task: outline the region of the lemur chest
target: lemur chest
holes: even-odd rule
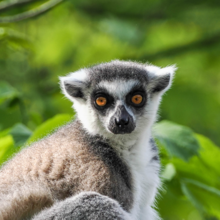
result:
[[[147,153],[145,152],[144,151],[142,155],[137,152],[130,152],[123,155],[125,159],[129,165],[130,170],[132,177],[132,182],[133,196],[134,200],[132,208],[130,212],[132,215],[134,219],[139,219],[140,214],[142,211],[142,207],[147,205],[147,195],[150,193],[147,191],[151,190],[148,187],[150,179],[148,177],[148,164],[147,162],[148,158],[143,156],[144,153]]]
[[[139,164],[135,164],[131,163],[130,166],[132,175],[133,183],[134,197],[136,201],[137,205],[139,203],[143,200],[143,193],[145,193],[146,187],[145,187],[147,183],[146,174],[146,167],[143,165]]]
[[[121,159],[113,149],[111,146],[101,141],[94,140],[88,144],[84,142],[84,145],[78,146],[74,143],[75,145],[72,150],[68,149],[68,154],[65,155],[65,167],[59,170],[63,174],[59,174],[57,179],[50,181],[50,184],[53,184],[54,188],[61,190],[55,192],[55,196],[61,199],[77,194],[83,191],[93,191],[110,197],[118,201],[123,208],[128,211],[131,209],[133,203],[133,199],[131,178],[130,171],[128,167]]]

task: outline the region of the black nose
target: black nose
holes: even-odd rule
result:
[[[127,126],[129,123],[129,114],[126,110],[124,106],[119,106],[118,109],[117,116],[115,118],[115,122],[116,126],[120,128],[123,127]]]
[[[128,125],[129,123],[129,118],[128,117],[125,117],[121,118],[117,118],[116,117],[115,122],[118,127],[122,127]]]
[[[132,132],[135,128],[135,123],[132,116],[129,113],[126,109],[124,105],[119,105],[121,106],[117,106],[117,109],[114,115],[111,117],[110,122],[108,127],[109,131],[110,131],[114,134],[127,134]]]

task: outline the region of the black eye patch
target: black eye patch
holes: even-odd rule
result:
[[[93,106],[98,110],[104,113],[107,109],[113,106],[114,106],[114,98],[110,95],[108,94],[106,90],[102,89],[98,89],[100,90],[97,90],[93,92],[91,97],[92,105]],[[102,106],[101,106],[97,104],[97,100],[98,98],[102,98],[102,96],[105,100],[106,98],[106,104]]]
[[[135,108],[140,108],[144,106],[147,100],[147,95],[145,90],[141,87],[134,87],[128,94],[126,97],[126,103],[130,106],[134,107]],[[136,104],[132,101],[132,98],[135,96],[140,96],[142,97],[142,101],[140,103]]]

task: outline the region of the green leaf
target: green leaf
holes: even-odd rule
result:
[[[216,188],[209,186],[198,181],[196,181],[192,179],[182,179],[181,183],[182,189],[184,193],[189,199],[201,212],[205,212],[208,215],[212,215],[216,217],[220,218],[220,211],[219,207],[220,201],[220,190]]]
[[[10,133],[13,137],[16,146],[20,146],[24,144],[32,134],[32,133],[33,132],[24,125],[19,123],[14,126],[13,127],[10,132]]]
[[[154,128],[155,134],[155,136],[159,143],[166,149],[170,156],[175,156],[184,160],[187,161],[193,156],[198,154],[198,151],[200,147],[198,142],[193,133],[189,128],[182,126],[176,124],[168,121],[163,121],[161,122],[156,124]]]
[[[8,136],[2,137],[0,139],[0,164],[1,164],[12,154],[10,153],[9,153],[12,148],[13,148],[14,144],[14,143],[13,139],[11,135],[6,135]]]
[[[161,175],[164,180],[168,180],[168,181],[172,180],[175,175],[176,175],[176,171],[175,166],[171,163],[167,163],[169,164],[166,164],[165,168],[162,173],[162,175]]]
[[[217,175],[218,174],[220,180],[220,148],[207,138],[201,135],[197,134],[196,133],[196,137],[199,142],[201,147],[200,154],[200,159],[202,163],[210,169],[210,171],[214,171]]]
[[[213,170],[212,170],[203,163],[198,156],[194,156],[189,162],[186,162],[180,159],[173,159],[172,162],[176,169],[177,175],[178,173],[179,178],[188,178],[193,179],[197,181],[202,182],[207,185],[216,187],[220,188],[219,175]]]
[[[5,81],[1,81],[0,84],[0,103],[7,99],[13,99],[19,97],[19,92],[13,87],[6,82]]]
[[[182,161],[181,159],[175,158],[172,159],[172,162],[176,169],[177,175],[180,180],[182,190],[192,204],[204,215],[212,217],[214,216],[220,218],[219,206],[220,202],[220,167],[219,163],[220,153],[220,149],[216,146],[208,139],[200,135],[194,135],[199,140],[200,146],[199,155],[194,156],[187,162]]]
[[[160,195],[157,200],[158,200],[157,205],[160,214],[163,220],[169,220],[204,220],[201,215],[193,205],[186,197],[182,192],[179,180],[176,176],[175,178],[174,178],[170,181],[166,181],[163,185],[163,190],[161,190]]]
[[[68,114],[60,114],[48,120],[42,124],[34,131],[32,135],[27,142],[27,144],[29,144],[49,134],[53,131],[58,127],[65,124],[71,120],[73,116]]]
[[[220,191],[220,160],[219,162],[220,154],[220,149],[216,146],[208,139],[200,135],[196,135],[197,139],[199,140],[200,146],[199,155],[196,155],[193,157],[187,162],[177,158],[172,159],[171,161],[175,167],[180,178],[188,178],[196,180],[210,186],[218,188]]]

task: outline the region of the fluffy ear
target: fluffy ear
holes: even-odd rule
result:
[[[73,98],[79,98],[83,99],[84,97],[84,91],[87,85],[87,81],[88,75],[87,71],[84,69],[79,70],[79,71],[71,73],[68,75],[63,77],[59,77],[62,91],[66,97],[72,101],[75,99]]]
[[[175,65],[174,65],[163,68],[161,68],[154,66],[147,66],[146,68],[149,75],[149,81],[150,79],[149,86],[150,89],[149,89],[151,93],[163,93],[169,89],[172,83],[172,80],[176,69],[177,69]]]

